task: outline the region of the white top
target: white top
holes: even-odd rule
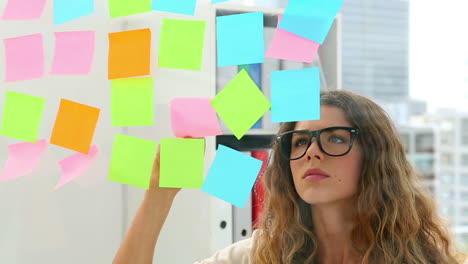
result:
[[[253,246],[253,242],[259,234],[260,230],[256,229],[253,233],[251,238],[245,239],[237,242],[217,252],[211,257],[202,261],[193,263],[194,264],[251,264],[250,252],[251,252]]]

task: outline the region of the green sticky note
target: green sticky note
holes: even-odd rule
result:
[[[128,136],[120,134],[116,134],[112,151],[110,164],[109,175],[108,179],[113,181],[138,187],[148,189],[149,187],[153,165],[157,149],[157,143],[149,140]]]
[[[202,187],[204,178],[204,152],[205,144],[204,139],[180,138],[166,138],[161,139],[160,156],[160,187],[190,188],[199,189]]]
[[[227,126],[239,140],[247,132],[265,113],[271,107],[270,103],[244,69],[239,72],[237,76],[216,95],[210,103]]]
[[[3,110],[1,130],[0,131],[0,135],[18,139],[24,141],[35,143],[38,137],[42,117],[45,105],[45,99],[39,97],[8,91],[7,91]]]
[[[109,9],[111,18],[113,18],[131,15],[141,13],[148,12],[152,10],[151,5],[151,0],[131,0],[133,1],[125,0],[109,0]]]
[[[202,64],[203,50],[205,34],[206,22],[204,21],[170,19],[169,19],[163,19],[162,24],[159,49],[159,60],[158,64],[160,67],[167,68],[191,70],[201,70]]]
[[[154,93],[153,78],[150,77],[146,78],[140,78],[118,79],[112,80],[111,103],[112,126],[150,126],[154,125]]]

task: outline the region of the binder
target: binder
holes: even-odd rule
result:
[[[252,229],[254,230],[258,228],[257,224],[264,210],[264,201],[265,194],[264,196],[263,179],[263,174],[267,166],[269,153],[266,151],[252,151],[252,157],[262,160],[263,163],[255,184],[253,188],[251,198],[252,196]]]
[[[262,89],[262,68],[261,64],[260,63],[256,64],[238,65],[238,72],[239,72],[243,69],[245,70],[256,84],[261,91]],[[254,125],[252,128],[255,129],[260,129],[263,127],[262,124],[262,119],[264,118],[260,118]]]

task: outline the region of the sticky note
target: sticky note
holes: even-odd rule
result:
[[[259,160],[230,148],[223,145],[219,145],[215,158],[209,170],[208,174],[202,187],[202,191],[203,191],[232,204],[240,208],[244,208],[253,186],[262,166],[262,161]]]
[[[320,119],[320,78],[319,67],[315,68],[309,68],[293,70],[275,71],[271,72],[271,101],[272,105],[271,109],[272,113],[272,123],[311,120],[316,120]]]
[[[16,144],[12,144],[8,146],[8,152],[9,154],[6,162],[0,174],[0,181],[13,180],[24,176],[33,172],[33,171],[39,164],[41,159],[45,153],[48,145],[47,140],[43,139],[36,141],[36,143],[24,142]]]
[[[294,61],[311,63],[315,57],[318,51],[320,44],[297,35],[280,28],[276,28],[272,41],[269,46],[266,53],[266,57],[271,58]],[[279,20],[281,20],[282,15],[279,15]]]
[[[196,0],[169,0],[171,1],[165,0],[153,0],[152,7],[153,10],[174,13],[178,13],[188,15],[192,15],[192,17],[195,13],[196,6],[197,2]]]
[[[6,82],[22,81],[40,78],[44,76],[44,51],[43,38],[42,34],[34,34],[30,35],[4,39],[6,66]]]
[[[145,189],[149,188],[154,160],[156,155],[157,147],[157,143],[149,140],[128,136],[116,133],[111,156],[109,175],[109,180]]]
[[[205,139],[201,139],[165,138],[161,139],[160,154],[160,187],[177,188],[192,188],[199,189],[203,186],[204,172],[204,167]]]
[[[60,177],[58,184],[54,188],[55,191],[60,188],[64,185],[72,181],[90,169],[91,166],[96,158],[98,154],[98,150],[97,146],[93,145],[90,150],[88,154],[76,153],[58,162],[62,171],[61,179]]]
[[[64,99],[61,99],[50,142],[52,144],[83,153],[88,155],[100,112],[100,109]]]
[[[69,32],[55,32],[55,48],[51,71],[50,74],[57,75],[86,75],[90,73],[93,61],[95,48],[95,31],[71,31]]]
[[[220,117],[237,138],[240,139],[265,113],[271,106],[269,102],[253,81],[245,70],[243,70],[217,94],[210,103],[214,108]]]
[[[171,120],[172,131],[177,138],[183,138],[187,137],[196,138],[211,136],[221,135],[222,133],[217,116],[216,112],[209,102],[214,98],[175,98],[170,102]]]
[[[160,39],[158,62],[159,67],[167,68],[191,70],[201,70],[205,35],[206,23],[205,21],[186,20],[170,19],[163,19],[162,24]]]
[[[130,0],[132,1],[126,0],[108,0],[109,4],[109,6],[110,16],[113,18],[127,16],[142,13],[151,11],[151,0]]]
[[[329,0],[325,1],[321,0],[310,0],[306,1],[302,0],[290,0],[285,10],[283,18],[279,24],[279,27],[287,31],[313,41],[322,44],[324,41],[332,25],[336,15],[342,7],[343,0]]]
[[[112,126],[150,126],[154,125],[154,89],[153,78],[148,77],[144,78],[138,78],[120,79],[112,80],[111,97],[111,106]]]
[[[9,0],[4,10],[3,14],[1,18],[3,20],[33,20],[38,19],[42,16],[45,6],[46,0]]]
[[[263,12],[254,12],[252,13],[248,13],[232,15],[220,16],[216,17],[217,57],[217,63],[219,67],[246,64],[263,63],[265,58],[263,16]]]
[[[0,131],[0,135],[34,143],[38,137],[41,122],[45,105],[45,99],[40,97],[8,91],[6,93],[5,102],[2,113],[2,123]]]
[[[150,75],[151,33],[150,29],[139,29],[141,30],[136,30],[112,33],[109,34],[109,44],[108,77],[110,79],[126,78],[139,76]]]
[[[85,16],[94,12],[94,0],[54,0],[54,24],[56,25],[71,21],[81,17]]]

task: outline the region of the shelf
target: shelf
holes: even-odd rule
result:
[[[229,147],[238,151],[248,151],[265,150],[270,149],[275,138],[276,134],[264,134],[260,135],[259,134],[255,135],[245,135],[239,140],[233,135],[224,135],[216,136],[216,150],[219,144],[221,144],[225,146]]]

